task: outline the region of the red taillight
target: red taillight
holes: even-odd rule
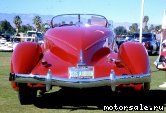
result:
[[[150,42],[145,42],[145,48],[147,48],[148,49],[150,45]]]

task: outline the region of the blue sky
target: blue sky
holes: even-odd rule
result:
[[[32,13],[46,15],[54,15],[68,13],[92,13],[99,14],[103,15],[110,20],[113,20],[113,22],[122,22],[139,23],[140,19],[141,0],[5,0],[1,1],[0,9],[0,13],[20,13],[27,14]],[[149,23],[156,24],[161,24],[164,9],[166,9],[166,0],[143,0],[145,1],[144,8],[144,15],[150,16],[149,17]]]

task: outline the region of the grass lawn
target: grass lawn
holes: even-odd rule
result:
[[[99,91],[96,95],[98,95],[95,97],[90,95],[95,95],[92,93],[88,93],[88,95],[85,93],[81,94],[82,98],[80,96],[76,97],[78,93],[69,91],[70,92],[61,91],[57,91],[60,89],[55,87],[53,91],[55,92],[48,93],[44,96],[42,98],[38,96],[38,99],[36,103],[31,105],[20,105],[19,100],[18,102],[17,92],[12,89],[10,85],[10,83],[8,79],[9,75],[10,65],[11,53],[9,52],[0,52],[0,113],[59,113],[66,113],[70,112],[75,113],[81,113],[85,112],[88,113],[92,113],[96,112],[98,113],[103,112],[103,110],[91,105],[93,103],[101,102],[109,104],[108,102],[109,102],[114,105],[114,104],[119,103],[126,104],[124,103],[132,104],[136,104],[140,103],[141,104],[145,103],[152,104],[161,103],[166,105],[166,89],[160,89],[158,86],[166,80],[165,72],[163,71],[158,71],[153,64],[154,60],[158,57],[156,56],[150,56],[152,75],[151,90],[147,92],[140,93],[138,92],[131,94],[128,93],[116,95],[112,95],[113,98],[108,97],[109,92],[107,93],[103,91]],[[60,108],[53,105],[58,105],[54,103],[64,103],[69,104],[70,102],[74,103],[79,103],[82,105],[81,107],[77,106],[67,106],[63,108]],[[85,98],[89,99],[89,106],[88,107],[84,105],[87,101]],[[136,113],[139,111],[127,111],[125,113]],[[149,111],[139,112],[140,113],[152,113]],[[154,111],[154,113],[161,113],[161,111]],[[117,113],[121,113],[123,112],[117,111],[115,112]],[[110,111],[113,113],[116,111]],[[165,109],[166,111],[166,107],[165,105]],[[104,95],[101,94],[103,93]]]

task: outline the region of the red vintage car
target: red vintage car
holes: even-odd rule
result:
[[[106,87],[110,87],[110,90],[115,91],[119,87],[132,87],[136,90],[148,90],[150,87],[151,76],[150,72],[151,72],[149,59],[145,47],[141,44],[137,42],[124,42],[117,51],[116,41],[114,37],[114,32],[108,27],[109,25],[108,20],[104,16],[92,14],[65,14],[53,17],[51,21],[51,28],[48,29],[44,36],[44,44],[40,45],[35,42],[25,42],[19,43],[12,54],[10,79],[13,88],[18,91],[19,99],[21,104],[27,104],[31,100],[36,97],[37,90],[41,90],[42,92],[46,92],[50,90],[54,86],[58,86],[62,88],[68,87],[69,88],[77,88],[81,89],[99,87],[99,88]]]

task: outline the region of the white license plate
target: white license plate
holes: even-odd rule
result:
[[[68,72],[69,70],[69,78],[94,78],[94,67],[92,66],[89,66],[85,67],[69,67]]]

